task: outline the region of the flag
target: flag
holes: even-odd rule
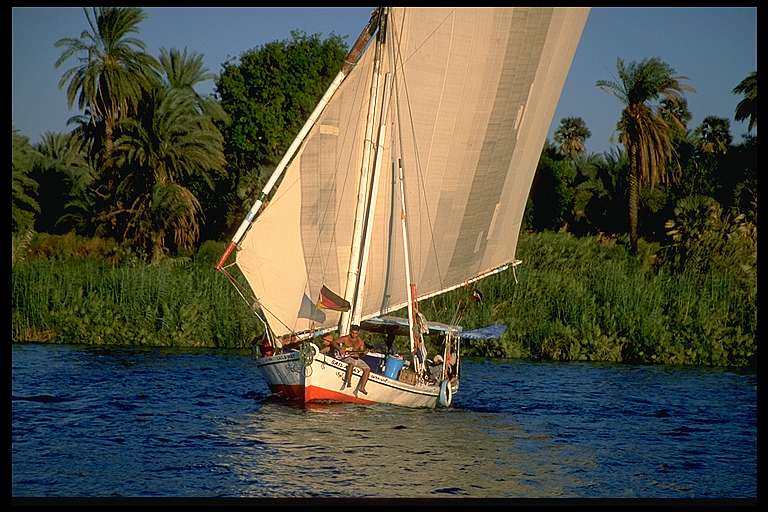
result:
[[[349,311],[351,308],[350,303],[339,296],[323,285],[320,291],[320,297],[318,303],[318,307],[324,309],[328,309],[336,311]]]

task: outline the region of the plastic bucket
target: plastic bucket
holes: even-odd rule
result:
[[[397,358],[393,356],[389,355],[386,359],[385,369],[384,374],[387,378],[397,379],[400,371],[404,364],[404,360]]]

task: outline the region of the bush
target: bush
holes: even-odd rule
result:
[[[518,269],[495,274],[468,288],[460,288],[420,303],[420,309],[429,320],[461,324],[466,330],[501,323],[509,328],[500,339],[462,342],[462,355],[471,356],[724,366],[753,366],[756,359],[756,275],[740,268],[724,269],[719,262],[704,272],[698,267],[651,264],[657,245],[641,243],[639,256],[632,256],[621,240],[601,236],[577,238],[567,234],[546,232],[521,235],[517,254],[524,262]],[[14,341],[43,340],[77,343],[176,346],[244,347],[263,331],[261,325],[228,281],[211,267],[226,246],[221,242],[206,242],[193,261],[180,257],[155,266],[137,262],[132,266],[113,267],[92,258],[72,258],[64,261],[40,259],[17,261],[12,269],[12,334]],[[472,300],[472,290],[476,287],[484,297],[482,301]],[[407,349],[406,338],[398,338],[398,348]],[[439,348],[433,341],[428,341],[431,354]],[[373,337],[370,342],[382,344],[384,340]]]
[[[485,340],[463,343],[464,355],[495,357],[530,357],[539,359],[681,364],[721,366],[747,366],[754,363],[756,351],[756,284],[754,276],[744,281],[733,272],[678,272],[672,268],[653,263],[659,245],[641,243],[639,254],[633,257],[621,240],[601,236],[578,238],[562,233],[545,232],[536,234],[521,234],[518,253],[524,264],[518,269],[519,284],[509,270],[481,281],[476,285],[485,298],[483,304],[467,300],[467,290],[460,289],[424,302],[421,307],[429,319],[451,323],[456,301],[464,300],[467,305],[460,323],[467,329],[498,323],[507,324],[508,330],[499,340]]]
[[[28,258],[43,258],[60,260],[71,258],[91,258],[103,260],[115,265],[120,264],[131,255],[131,251],[112,239],[88,238],[77,235],[72,232],[62,235],[53,235],[45,233],[39,233],[34,236],[27,250]]]
[[[201,245],[195,257],[195,263],[213,266],[215,266],[219,259],[226,249],[228,242],[223,242],[211,240],[207,240]]]

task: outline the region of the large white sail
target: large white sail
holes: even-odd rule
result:
[[[373,54],[369,48],[333,96],[287,169],[274,195],[241,241],[236,262],[257,297],[272,330],[278,335],[338,324],[339,312],[316,308],[321,287],[325,285],[337,293],[343,292],[346,280],[353,230],[358,181],[360,172]]]
[[[364,319],[407,305],[396,166],[401,163],[405,174],[411,270],[420,297],[441,292],[514,260],[521,220],[541,149],[589,10],[580,8],[395,8],[390,10],[382,71],[394,77],[378,194],[371,234],[361,311]],[[277,334],[333,327],[338,323],[338,313],[315,308],[322,284],[339,293],[344,291],[349,262],[373,59],[372,44],[330,101],[287,170],[272,199],[241,242],[236,261],[259,300],[272,330]]]

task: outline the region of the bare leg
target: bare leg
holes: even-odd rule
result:
[[[345,386],[347,387],[351,387],[351,379],[353,368],[353,366],[351,362],[349,362],[347,367],[345,377]]]
[[[368,369],[363,369],[363,374],[360,381],[359,386],[359,391],[364,394],[368,394],[365,388],[370,372],[370,370]]]

